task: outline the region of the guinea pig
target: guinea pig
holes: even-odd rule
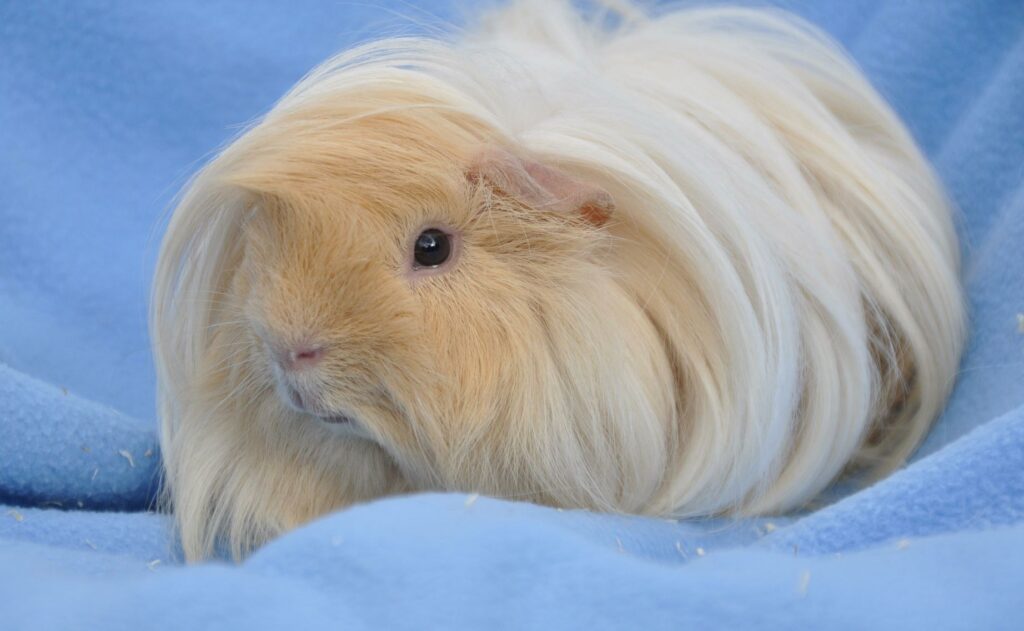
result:
[[[456,37],[384,39],[338,55],[308,75],[189,181],[166,230],[153,283],[151,326],[157,371],[165,484],[187,560],[199,560],[223,548],[238,558],[280,533],[337,508],[379,497],[428,490],[473,492],[553,506],[666,517],[772,514],[802,507],[848,468],[880,476],[904,462],[940,412],[954,381],[966,328],[953,209],[907,130],[843,52],[809,24],[775,11],[720,8],[649,14],[624,1],[612,9],[579,10],[567,0],[515,0],[484,14]]]

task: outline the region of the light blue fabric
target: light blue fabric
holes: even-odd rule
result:
[[[1014,1],[780,1],[840,38],[907,122],[960,205],[973,333],[952,402],[911,465],[880,483],[805,515],[772,520],[675,522],[595,515],[457,495],[429,495],[385,500],[334,514],[278,539],[241,565],[180,566],[165,518],[148,511],[159,474],[153,408],[153,375],[145,328],[148,282],[169,199],[193,170],[241,125],[262,112],[312,65],[356,40],[396,31],[394,11],[424,22],[457,15],[450,5],[334,1],[211,3],[0,2],[0,505],[0,628],[374,628],[571,626],[585,628],[1021,628],[1024,587],[1024,336],[1017,319],[1024,309],[1024,5]]]

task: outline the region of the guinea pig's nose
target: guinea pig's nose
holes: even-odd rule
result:
[[[322,345],[304,344],[281,351],[278,358],[283,368],[293,371],[311,368],[320,362],[323,358],[325,349]]]

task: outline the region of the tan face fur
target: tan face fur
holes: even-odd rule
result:
[[[621,294],[608,268],[607,234],[594,223],[595,211],[610,211],[610,199],[557,170],[519,159],[476,138],[459,147],[444,144],[448,135],[427,132],[445,122],[417,112],[411,119],[364,120],[345,130],[328,162],[306,161],[286,148],[273,156],[278,172],[261,171],[258,189],[251,178],[245,182],[258,196],[243,229],[244,255],[230,286],[232,313],[225,318],[241,329],[247,349],[243,370],[263,386],[258,390],[282,409],[280,416],[260,417],[260,423],[313,423],[330,427],[334,439],[387,453],[411,487],[477,490],[537,500],[589,504],[593,500],[573,497],[580,484],[546,477],[541,461],[559,469],[559,459],[576,459],[576,468],[608,469],[600,397],[566,381],[592,382],[589,357],[610,342],[613,354],[627,353],[614,330],[601,330],[598,310]],[[454,238],[453,256],[437,270],[414,269],[413,241],[426,228],[440,228]],[[298,370],[283,369],[278,358],[293,348],[318,348],[317,364]],[[659,355],[636,351],[653,385],[658,383]],[[288,390],[300,392],[302,413],[295,420]],[[538,198],[548,189],[558,189],[552,204]],[[606,487],[623,473],[613,468]],[[664,375],[655,391],[672,385]],[[622,295],[620,309],[634,309]],[[613,362],[628,371],[631,360]],[[553,202],[575,199],[568,208]],[[586,416],[579,427],[571,416]]]

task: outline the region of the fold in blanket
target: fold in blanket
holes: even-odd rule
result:
[[[159,478],[159,451],[153,430],[111,409],[70,394],[67,390],[25,376],[6,366],[0,365],[0,481],[0,502],[13,503],[77,510],[144,510],[154,504]]]

